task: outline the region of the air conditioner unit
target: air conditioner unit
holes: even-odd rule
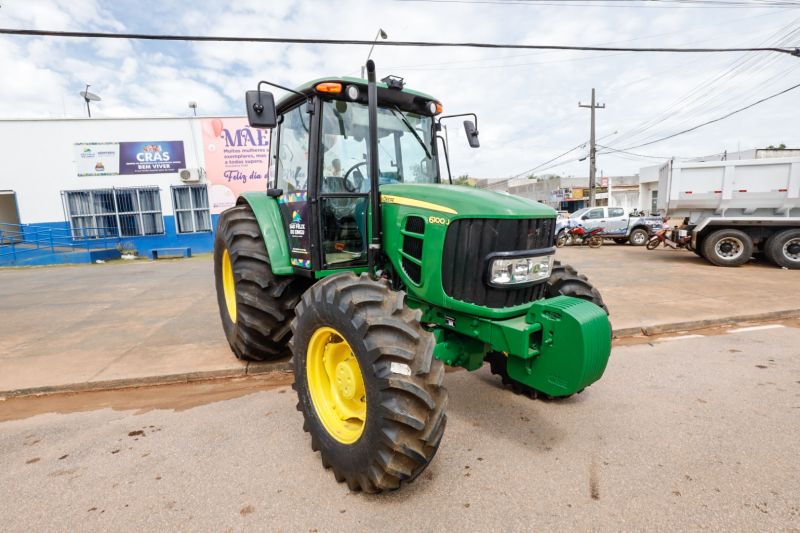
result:
[[[179,170],[179,176],[181,181],[189,183],[190,182],[200,182],[204,178],[205,174],[204,170],[201,168],[187,168]]]

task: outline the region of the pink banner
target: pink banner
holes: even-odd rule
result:
[[[205,163],[205,169],[208,181],[210,209],[212,214],[218,214],[222,211],[235,205],[237,197],[246,191],[266,191],[269,163],[270,130],[250,128],[245,117],[206,119],[202,119],[203,144]]]

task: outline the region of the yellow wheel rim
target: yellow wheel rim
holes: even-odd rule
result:
[[[339,332],[329,327],[321,327],[315,331],[309,342],[306,359],[308,388],[315,411],[326,430],[337,441],[344,444],[351,444],[357,441],[363,433],[366,416],[366,398],[363,378],[358,361],[349,344]]]
[[[230,318],[233,323],[236,323],[237,317],[237,309],[234,278],[232,266],[228,250],[226,248],[223,253],[222,262],[222,277],[223,289],[227,310]]]

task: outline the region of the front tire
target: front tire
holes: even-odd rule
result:
[[[598,248],[602,246],[603,244],[603,237],[594,235],[596,236],[590,236],[587,242],[588,246],[591,248]]]
[[[661,244],[661,240],[657,237],[653,237],[647,242],[646,247],[647,250],[655,250]]]
[[[566,230],[562,230],[556,235],[555,246],[558,247],[562,247],[566,245],[567,244],[568,236]]]
[[[551,276],[546,283],[544,298],[552,298],[560,295],[573,297],[589,301],[600,307],[608,314],[608,309],[599,291],[590,283],[585,275],[580,274],[572,267],[568,265],[562,265],[560,261],[555,261]],[[507,371],[507,358],[505,354],[498,352],[490,352],[485,359],[490,365],[491,373],[500,376],[503,385],[510,387],[514,393],[526,395],[533,399],[542,398],[550,400],[555,398],[541,392],[510,377]],[[570,396],[559,397],[565,398]]]
[[[291,343],[295,373],[294,387],[298,396],[298,409],[304,415],[304,430],[310,433],[312,450],[320,452],[323,467],[331,468],[337,481],[346,483],[351,490],[373,493],[397,489],[403,484],[414,480],[432,460],[439,446],[446,424],[447,393],[443,385],[444,365],[433,357],[434,337],[420,325],[421,312],[404,305],[404,293],[391,290],[387,282],[371,280],[366,274],[341,273],[328,277],[313,286],[303,296],[292,324],[293,337]]]
[[[288,342],[291,336],[290,324],[293,317],[295,307],[308,284],[304,279],[291,276],[275,276],[272,272],[270,262],[258,223],[249,205],[241,205],[224,211],[220,216],[214,241],[214,268],[217,299],[224,332],[227,340],[236,357],[243,360],[260,361],[276,359],[288,354]]]
[[[753,243],[751,238],[745,233],[739,230],[733,229],[723,229],[716,231],[704,238],[702,246],[703,257],[716,266],[733,267],[739,266],[747,262],[753,254]]]

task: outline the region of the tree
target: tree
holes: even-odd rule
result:
[[[475,179],[470,178],[468,174],[463,175],[459,176],[453,180],[453,185],[459,185],[475,187]]]
[[[767,149],[774,150],[782,150],[786,149],[786,145],[783,143],[782,143],[777,146],[771,145],[768,146]]]

